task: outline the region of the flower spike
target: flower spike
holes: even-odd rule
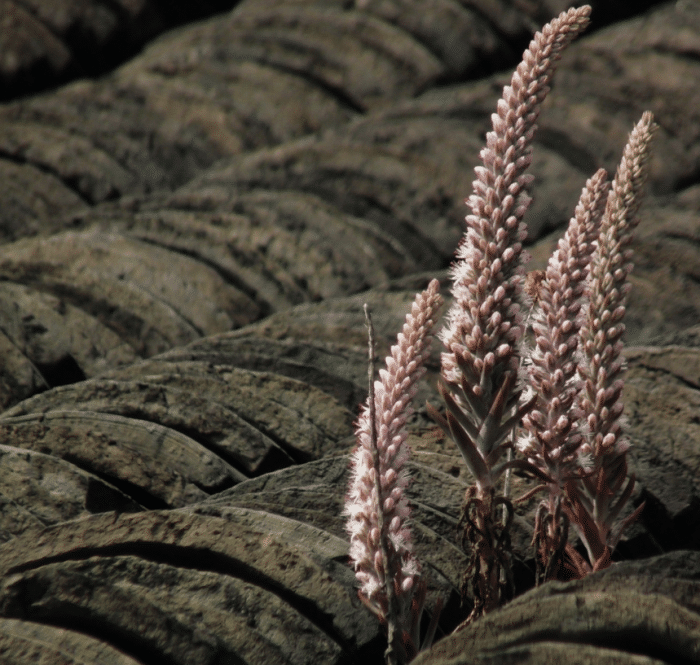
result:
[[[471,387],[471,400],[479,403],[476,410],[459,398],[477,430],[481,431],[495,399],[504,400],[510,409],[518,398],[516,383],[519,361],[517,343],[523,332],[523,322],[520,313],[522,302],[522,242],[527,235],[522,220],[530,201],[526,190],[532,178],[525,173],[531,161],[531,145],[541,104],[549,90],[549,84],[563,49],[587,25],[590,6],[565,11],[536,34],[498,104],[498,112],[492,116],[493,128],[487,135],[487,146],[481,152],[482,166],[475,168],[477,177],[473,184],[474,193],[466,201],[472,212],[466,218],[467,230],[456,253],[456,261],[452,269],[454,302],[447,315],[447,324],[439,336],[448,350],[442,356],[443,375],[448,386],[459,385],[464,381]],[[503,441],[497,426],[492,437],[486,431],[479,444],[479,454],[485,457]],[[482,490],[492,487],[496,479],[488,475],[474,479]],[[504,385],[508,388],[507,395],[501,392]]]
[[[424,363],[428,357],[432,329],[436,315],[442,303],[438,280],[433,280],[425,291],[417,295],[402,331],[386,360],[386,369],[380,371],[381,380],[370,383],[370,396],[360,416],[356,431],[358,443],[351,457],[352,474],[344,512],[347,517],[347,530],[350,536],[350,557],[361,585],[359,596],[368,608],[388,627],[389,639],[388,660],[407,662],[420,646],[418,633],[423,603],[425,597],[420,566],[413,553],[411,532],[408,526],[410,511],[405,491],[410,481],[404,466],[410,454],[405,424],[411,413],[410,403],[416,392],[416,383],[425,372]],[[366,309],[370,334],[370,355],[373,360],[373,334],[369,314]]]
[[[620,497],[615,500],[627,476],[626,453],[630,446],[624,435],[622,424],[623,405],[621,399],[624,364],[621,354],[625,327],[623,322],[630,285],[627,280],[632,268],[630,246],[634,230],[639,222],[638,214],[647,175],[651,141],[657,128],[652,113],[646,111],[630,135],[608,197],[596,248],[592,255],[587,287],[589,294],[581,331],[581,357],[577,370],[583,387],[578,401],[585,427],[581,452],[592,460],[594,474],[576,482],[577,511],[590,510],[589,518],[595,526],[594,537],[597,542],[591,541],[591,529],[579,533],[586,546],[592,562],[602,551],[615,549],[624,525],[615,526],[615,520],[631,494],[635,477],[630,478]]]
[[[499,463],[499,457],[512,448],[511,432],[535,401],[521,404],[519,342],[525,327],[520,311],[523,304],[523,242],[527,236],[523,218],[531,200],[526,191],[533,177],[525,173],[531,162],[531,147],[540,107],[549,90],[549,84],[562,51],[587,25],[591,8],[586,6],[565,11],[534,36],[492,116],[493,127],[480,154],[483,165],[476,168],[472,195],[466,200],[471,212],[466,218],[467,229],[457,250],[453,271],[453,302],[440,337],[447,350],[442,356],[443,397],[449,392],[447,417],[437,420],[456,443],[476,483],[466,491],[463,511],[464,543],[468,543],[471,557],[468,574],[475,605],[470,620],[499,606],[505,591],[501,581],[511,579],[508,531],[513,508],[508,498],[495,495],[499,475],[515,465],[511,462]],[[505,525],[497,527],[497,507],[505,509]]]

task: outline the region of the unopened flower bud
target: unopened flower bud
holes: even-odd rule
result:
[[[616,436],[611,433],[609,433],[604,436],[602,443],[603,448],[608,448],[614,445],[614,444],[616,440]]]
[[[395,469],[391,468],[386,471],[383,478],[382,485],[385,487],[391,485],[395,482],[397,475]]]
[[[380,575],[384,575],[384,569],[381,550],[374,553],[374,565],[375,569]]]

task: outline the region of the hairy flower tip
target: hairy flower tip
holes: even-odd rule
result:
[[[351,457],[351,476],[344,512],[347,518],[346,529],[350,537],[350,558],[361,586],[360,595],[371,610],[384,621],[387,617],[388,606],[387,583],[398,583],[399,622],[408,622],[411,597],[400,597],[401,589],[413,589],[420,572],[419,565],[412,553],[411,533],[407,525],[410,512],[405,490],[410,481],[405,465],[410,453],[406,443],[407,435],[405,423],[411,409],[410,402],[415,390],[415,384],[424,371],[423,365],[428,356],[432,329],[442,301],[437,280],[433,280],[425,291],[417,295],[395,344],[375,385],[375,416],[376,448],[373,444],[369,402],[363,406],[356,428],[357,445]],[[386,553],[389,571],[383,570]]]

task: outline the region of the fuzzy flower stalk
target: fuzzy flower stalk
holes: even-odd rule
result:
[[[458,248],[453,269],[453,303],[447,315],[447,323],[440,336],[447,350],[442,357],[443,382],[439,388],[448,410],[444,417],[433,408],[430,412],[457,445],[476,483],[467,490],[463,514],[465,546],[470,548],[471,562],[467,576],[475,602],[472,619],[495,608],[501,603],[500,579],[502,572],[508,577],[510,569],[507,526],[499,527],[496,507],[503,504],[512,518],[512,507],[507,499],[495,496],[496,486],[505,468],[528,465],[525,460],[506,461],[502,459],[513,446],[510,433],[531,406],[522,402],[518,384],[520,357],[517,343],[523,332],[523,278],[522,243],[526,236],[523,218],[530,201],[527,188],[533,178],[525,173],[531,161],[531,147],[539,111],[562,51],[589,23],[590,6],[565,11],[534,36],[492,116],[493,129],[486,136],[486,147],[479,153],[484,166],[477,167],[472,196],[466,201],[472,212],[466,218],[467,230]]]
[[[366,309],[370,337],[370,394],[359,418],[356,431],[358,445],[353,452],[351,462],[351,477],[344,513],[347,517],[347,530],[350,536],[350,557],[360,584],[359,597],[387,628],[388,636],[387,663],[408,663],[420,647],[419,630],[426,589],[419,564],[413,553],[412,536],[408,524],[410,511],[405,491],[410,481],[405,465],[410,453],[407,443],[406,421],[412,412],[411,403],[416,391],[416,383],[425,372],[424,363],[428,357],[432,326],[442,302],[438,280],[433,280],[425,291],[417,295],[402,330],[386,361],[386,369],[380,370],[380,380],[373,381],[374,340],[371,320]]]
[[[592,470],[579,479],[568,481],[567,488],[571,505],[571,517],[586,548],[593,570],[607,566],[623,530],[641,512],[643,504],[625,520],[617,520],[632,493],[635,483],[634,475],[627,479],[626,453],[630,446],[622,427],[623,404],[621,398],[623,386],[624,362],[622,355],[625,313],[630,287],[628,276],[632,269],[630,244],[639,219],[638,213],[642,198],[652,138],[657,127],[650,112],[645,112],[631,133],[615,176],[602,220],[596,248],[592,255],[588,283],[588,300],[580,333],[581,343],[578,373],[582,388],[577,402],[583,418],[584,437],[580,451],[592,460]]]
[[[606,171],[601,168],[586,184],[567,230],[549,261],[546,270],[529,294],[534,300],[530,318],[535,341],[526,358],[530,390],[534,396],[533,408],[523,418],[524,435],[518,441],[518,448],[548,480],[533,491],[548,490],[548,497],[542,501],[536,512],[534,542],[541,571],[537,578],[554,579],[559,576],[568,537],[568,519],[562,508],[566,483],[579,475],[582,464],[580,448],[583,440],[574,410],[580,389],[576,381],[578,341],[582,321],[581,312],[591,256],[594,250],[606,204],[609,187]]]

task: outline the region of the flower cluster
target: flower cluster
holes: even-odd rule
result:
[[[574,380],[577,372],[577,350],[581,319],[580,315],[589,263],[597,238],[609,188],[606,172],[601,169],[587,182],[564,237],[560,240],[534,295],[536,301],[530,318],[534,337],[534,345],[529,355],[529,384],[536,397],[532,410],[522,418],[526,434],[519,443],[519,449],[557,484],[563,486],[567,477],[573,475],[579,464],[579,448],[583,437],[575,427],[575,419],[572,412],[578,393]]]
[[[518,448],[547,478],[548,497],[538,510],[535,528],[535,540],[540,561],[545,564],[545,578],[556,574],[559,563],[554,557],[565,548],[568,529],[563,527],[561,513],[562,492],[567,481],[577,475],[583,465],[581,447],[583,438],[577,422],[575,408],[579,393],[577,378],[577,355],[583,297],[586,293],[590,259],[593,253],[606,203],[609,186],[606,172],[601,169],[587,182],[565,235],[560,241],[533,293],[534,304],[530,318],[534,337],[534,345],[527,356],[529,386],[535,397],[532,410],[523,417],[524,434],[518,442]]]
[[[578,401],[584,435],[580,453],[592,459],[592,471],[567,484],[571,516],[588,553],[591,564],[597,569],[607,561],[627,524],[637,517],[643,505],[625,520],[615,523],[633,491],[635,480],[633,475],[622,490],[627,478],[626,453],[630,446],[622,431],[623,349],[624,318],[630,285],[627,280],[632,268],[630,246],[633,232],[639,221],[638,214],[646,178],[651,141],[656,128],[652,114],[646,111],[631,133],[613,182],[601,223],[596,248],[591,257],[585,314],[581,328],[581,360],[578,365],[579,389]]]
[[[468,575],[475,604],[472,619],[499,606],[505,592],[501,580],[510,576],[509,544],[506,526],[499,528],[496,508],[502,505],[512,518],[512,506],[505,497],[496,497],[496,484],[504,470],[517,466],[538,470],[524,460],[500,460],[513,447],[512,432],[535,402],[522,403],[519,383],[520,353],[519,342],[524,332],[522,243],[527,233],[522,220],[530,201],[526,190],[533,177],[525,173],[531,162],[531,147],[540,107],[547,94],[556,64],[567,44],[587,26],[591,7],[585,6],[561,14],[534,36],[492,116],[493,130],[486,135],[487,146],[479,153],[484,166],[477,167],[472,194],[467,201],[472,213],[466,216],[467,230],[457,251],[453,271],[453,300],[441,338],[447,350],[442,357],[443,384],[439,388],[448,410],[445,418],[432,408],[430,413],[456,443],[476,483],[466,493],[462,520],[465,526],[463,540],[471,555]]]
[[[428,356],[434,319],[442,301],[437,280],[433,280],[425,291],[417,295],[402,330],[386,361],[386,369],[382,369],[359,419],[356,432],[358,444],[352,456],[352,469],[350,487],[346,500],[347,530],[350,536],[350,554],[360,585],[360,598],[375,614],[397,632],[396,641],[390,633],[390,647],[396,648],[404,660],[408,659],[407,651],[415,651],[419,641],[417,635],[424,591],[419,584],[420,567],[413,553],[411,532],[408,526],[409,508],[405,490],[410,480],[404,465],[409,456],[405,423],[411,412],[411,402],[416,392],[416,383],[425,372],[424,363]]]
[[[429,404],[429,413],[457,445],[475,482],[464,494],[462,543],[470,557],[462,593],[470,591],[475,606],[469,621],[496,608],[503,600],[510,573],[508,528],[514,513],[509,497],[497,493],[497,484],[504,472],[517,467],[541,481],[527,496],[546,489],[547,495],[536,510],[534,543],[544,579],[585,574],[608,566],[623,529],[637,516],[643,507],[620,519],[634,489],[634,476],[628,478],[626,454],[630,446],[622,430],[623,359],[621,355],[633,233],[644,188],[651,142],[656,125],[647,111],[633,130],[612,183],[602,168],[587,181],[566,232],[545,269],[525,280],[523,242],[527,234],[522,220],[529,204],[527,171],[539,110],[564,47],[589,23],[589,5],[565,11],[536,34],[498,104],[467,204],[471,210],[452,270],[453,300],[440,336],[447,350],[442,354],[442,378],[438,388],[446,407],[444,414]],[[422,606],[425,589],[407,525],[406,420],[440,300],[435,280],[417,300],[360,417],[346,509],[352,558],[361,587],[360,598],[389,626],[389,663],[397,652],[404,662],[411,657],[398,643],[418,645],[416,608]],[[568,542],[568,525],[574,526],[587,550],[588,561]],[[529,323],[533,337],[529,347],[522,341]],[[531,306],[527,320],[522,317],[526,305]]]
[[[453,272],[453,303],[447,315],[447,323],[440,336],[447,349],[442,358],[443,375],[456,403],[465,408],[449,410],[462,431],[452,433],[482,494],[493,486],[501,469],[494,464],[505,451],[503,443],[511,432],[513,409],[519,398],[516,381],[519,365],[518,341],[523,334],[522,303],[522,242],[527,234],[522,220],[530,201],[526,189],[533,178],[525,172],[531,161],[531,145],[541,104],[547,94],[556,63],[566,45],[587,25],[590,7],[585,6],[562,14],[536,34],[498,104],[498,112],[492,116],[493,128],[486,136],[487,144],[480,154],[483,164],[475,169],[477,177],[473,184],[474,191],[467,201],[472,213],[466,217],[467,230],[457,251]]]

